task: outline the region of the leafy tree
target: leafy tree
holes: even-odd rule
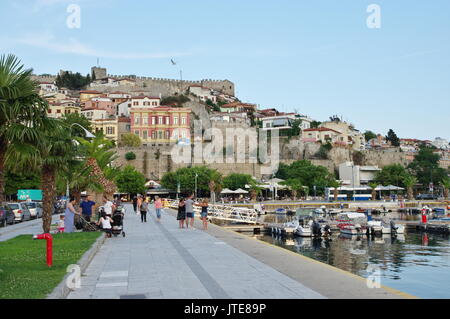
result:
[[[10,195],[16,195],[18,190],[23,189],[39,189],[41,185],[41,179],[40,175],[34,172],[28,172],[24,171],[15,173],[10,170],[8,170],[5,175],[5,194]]]
[[[190,101],[190,100],[186,95],[180,94],[182,95],[177,95],[166,97],[164,97],[161,101],[161,105],[171,105],[175,104],[176,107],[183,107],[183,104]]]
[[[391,164],[393,165],[388,165],[382,168],[382,170],[377,173],[375,180],[378,183],[386,186],[389,185],[393,185],[397,186],[404,187],[404,181],[405,177],[409,175],[405,167],[400,164]]]
[[[245,189],[245,185],[249,185],[253,180],[252,176],[247,174],[235,173],[233,173],[223,178],[223,184],[224,188],[228,188],[232,190],[235,190],[239,188]]]
[[[92,82],[89,74],[85,77],[83,76],[79,73],[63,72],[62,75],[58,74],[55,81],[56,86],[61,87],[59,88],[64,87],[73,90],[79,90],[84,88]]]
[[[308,187],[308,189],[312,189],[315,185],[318,194],[323,194],[325,187],[329,187],[335,180],[334,175],[329,172],[326,167],[313,165],[310,161],[304,160],[296,161],[289,165],[280,165],[279,169],[276,175],[276,177],[287,180],[290,179],[296,179],[303,185]]]
[[[376,134],[373,132],[369,130],[366,130],[364,134],[366,142],[367,142],[372,139],[375,138],[377,138],[377,134]]]
[[[38,84],[31,80],[32,70],[30,69],[25,70],[24,67],[14,55],[0,56],[0,202],[4,201],[4,194],[5,180],[4,180],[6,156],[11,145],[18,147],[23,146],[21,150],[30,149],[23,144],[28,142],[35,145],[41,138],[37,128],[46,122],[48,105],[38,94]]]
[[[443,178],[441,182],[442,185],[444,190],[444,198],[447,199],[448,199],[449,195],[450,185],[450,178],[447,176]]]
[[[118,188],[119,192],[124,193],[136,194],[141,193],[141,194],[145,192],[145,184],[146,180],[144,175],[136,170],[133,166],[127,164],[120,172],[115,179],[116,184]]]
[[[311,128],[317,128],[323,123],[319,121],[315,121],[315,120],[311,122],[310,127]]]
[[[121,136],[121,138],[119,144],[120,147],[140,147],[142,142],[141,141],[140,137],[135,134],[131,133],[126,133]]]
[[[392,129],[391,128],[388,132],[387,137],[386,135],[386,140],[391,142],[391,145],[396,147],[400,146],[400,140]]]
[[[193,167],[189,167],[181,168],[173,172],[166,173],[161,180],[161,185],[166,188],[176,191],[178,182],[180,183],[180,191],[186,194],[195,192],[195,175],[198,174],[197,181],[197,189],[199,194],[205,193],[209,193],[210,187],[210,183],[213,179],[219,185],[221,181],[221,175],[216,171],[218,170],[211,169],[205,166],[197,166]]]
[[[133,152],[128,152],[125,155],[125,159],[128,161],[137,159],[136,158],[136,154]]]
[[[432,182],[437,183],[441,182],[448,174],[448,171],[444,169],[439,166],[440,154],[434,153],[432,148],[426,147],[421,147],[418,153],[408,167],[414,174],[422,185],[427,186]]]

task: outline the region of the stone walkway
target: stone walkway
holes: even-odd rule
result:
[[[199,229],[179,229],[177,220],[170,214],[163,212],[162,223],[156,222],[154,209],[147,215],[147,223],[141,223],[139,217],[133,212],[131,205],[126,205],[126,216],[124,222],[125,237],[120,236],[108,239],[94,258],[81,279],[81,288],[77,289],[69,294],[68,299],[100,298],[104,299],[119,298],[165,298],[182,299],[219,298],[223,299],[280,298],[325,298],[325,297],[300,283],[207,233]]]

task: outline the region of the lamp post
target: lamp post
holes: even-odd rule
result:
[[[195,195],[194,195],[196,199],[197,197],[197,181],[198,175],[196,172],[195,177]]]

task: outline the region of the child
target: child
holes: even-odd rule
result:
[[[100,226],[101,225],[102,230],[106,232],[108,238],[110,238],[112,235],[112,228],[111,223],[112,225],[113,221],[109,216],[104,213],[100,219],[97,224],[98,225]]]
[[[64,231],[64,220],[65,216],[64,215],[60,215],[60,220],[58,221],[57,230],[58,233],[63,233]]]

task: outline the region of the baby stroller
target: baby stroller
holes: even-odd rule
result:
[[[124,207],[122,206],[118,206],[114,212],[112,217],[113,221],[111,233],[116,237],[121,234],[124,238],[125,237],[125,233],[123,230],[124,211]]]

